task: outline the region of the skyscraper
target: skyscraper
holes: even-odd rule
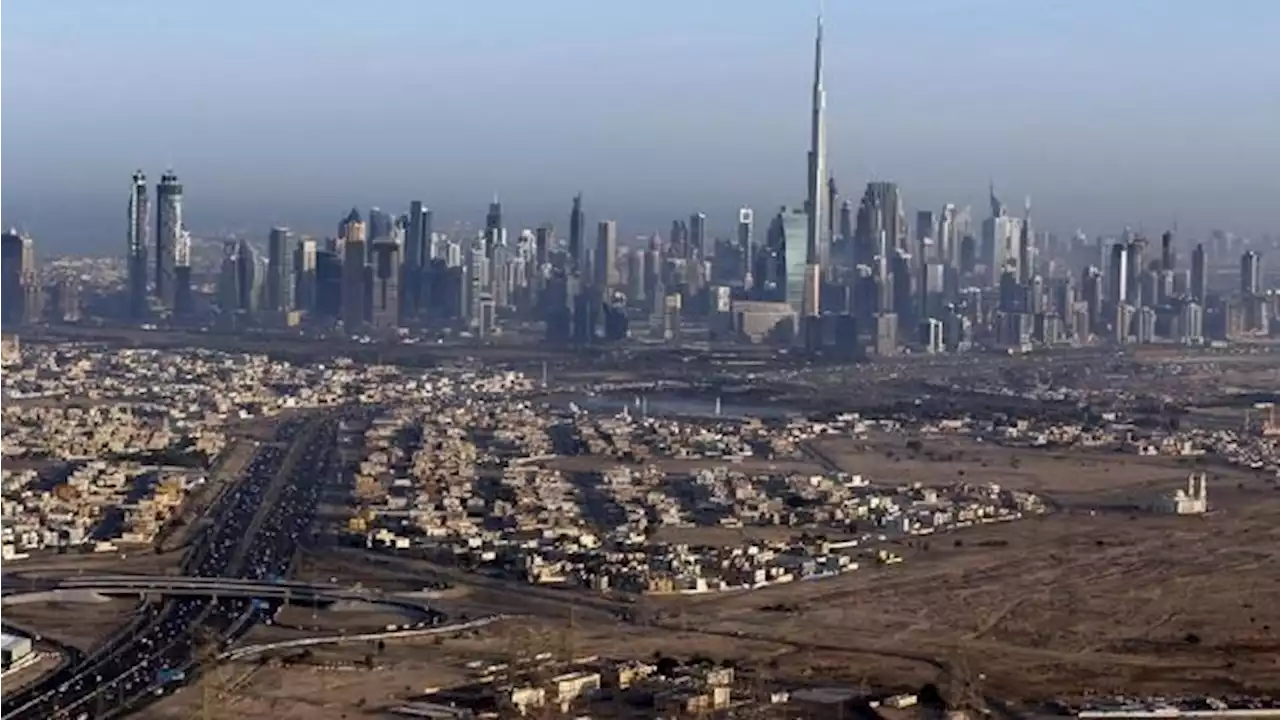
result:
[[[836,181],[832,175],[827,178],[827,191],[825,239],[823,245],[824,251],[838,237],[838,229],[836,225],[837,216],[836,209],[839,205],[839,193]],[[820,259],[825,263],[827,259],[825,251]]]
[[[690,259],[695,257],[706,258],[706,213],[697,212],[690,215],[688,230],[688,243],[684,251],[684,257]],[[673,245],[676,240],[672,238]]]
[[[956,206],[952,204],[944,205],[938,218],[938,222],[936,242],[936,257],[945,267],[954,268],[959,268],[958,251],[959,242],[956,233]]]
[[[1021,220],[1011,216],[995,192],[994,182],[989,187],[990,216],[982,223],[982,242],[980,256],[988,268],[989,282],[995,284],[1009,265],[1016,265],[1021,256],[1022,224]]]
[[[133,174],[128,207],[128,229],[126,255],[127,268],[128,311],[130,319],[140,319],[146,315],[147,307],[148,263],[149,258],[148,235],[150,209],[146,178],[143,171],[139,170]]]
[[[294,265],[294,305],[297,309],[310,313],[316,310],[318,283],[318,245],[315,239],[305,235],[295,248],[293,261]]]
[[[1258,296],[1262,291],[1261,269],[1261,258],[1259,254],[1250,250],[1243,253],[1240,259],[1240,293],[1246,297]]]
[[[191,234],[184,226],[180,234],[179,241],[175,249],[174,290],[174,302],[173,313],[176,318],[188,318],[194,311],[194,293],[191,262]]]
[[[367,263],[366,252],[365,224],[354,207],[340,227],[343,234],[341,283],[342,287],[342,319],[345,330],[350,333],[355,331],[364,324],[365,312],[365,267]]]
[[[768,244],[781,267],[771,269],[773,277],[782,281],[772,297],[787,302],[800,318],[807,314],[806,303],[811,300],[805,285],[808,279],[809,265],[806,260],[808,247],[807,242],[808,217],[803,209],[783,207],[774,218],[769,229]]]
[[[599,290],[604,291],[618,284],[616,261],[617,247],[617,228],[616,221],[610,220],[599,221],[598,229],[597,244],[594,256],[595,266],[595,285]]]
[[[1113,245],[1107,270],[1108,276],[1108,300],[1116,306],[1127,302],[1129,294],[1128,280],[1129,276],[1128,263],[1130,255],[1124,242],[1118,242]]]
[[[399,313],[398,282],[400,274],[400,247],[394,242],[384,238],[373,243],[370,249],[372,272],[372,305],[370,309],[371,324],[376,330],[392,330],[399,326]]]
[[[492,259],[496,248],[505,242],[503,222],[502,206],[496,194],[486,214],[484,238],[486,257]]]
[[[237,309],[248,315],[253,314],[259,307],[259,290],[262,285],[263,279],[257,254],[247,239],[240,239],[236,254],[236,271],[238,295],[237,300]]]
[[[1172,231],[1167,231],[1162,234],[1161,243],[1161,270],[1166,271],[1171,271],[1175,269],[1176,259],[1175,250],[1173,245],[1174,241],[1174,236]]]
[[[339,223],[338,232],[338,240],[344,243],[349,240],[356,240],[363,243],[366,239],[366,226],[357,208],[353,207],[346,217]],[[335,250],[341,249],[335,246]]]
[[[905,250],[906,223],[901,192],[895,182],[873,181],[867,184],[858,209],[854,237],[854,264],[875,267],[877,255],[885,254],[886,262],[889,254],[898,249]],[[879,247],[884,240],[884,248]]]
[[[163,308],[173,309],[174,296],[175,250],[180,239],[183,226],[182,213],[183,187],[173,170],[169,170],[163,174],[157,187],[157,222],[155,278],[155,294]]]
[[[754,214],[752,208],[740,208],[738,220],[737,241],[743,259],[741,272],[736,273],[745,280],[750,277],[753,259],[755,255],[754,238]]]
[[[820,277],[821,245],[825,222],[824,205],[827,180],[826,163],[825,92],[823,82],[823,29],[822,16],[818,15],[815,39],[814,78],[813,76],[808,178],[806,253],[806,269],[804,282],[818,284]],[[813,316],[819,313],[818,301],[819,287],[804,288],[802,315]]]
[[[1126,301],[1138,308],[1147,304],[1151,300],[1142,296],[1141,278],[1145,265],[1144,259],[1147,242],[1146,238],[1136,234],[1130,241],[1126,250],[1128,256],[1125,267],[1127,275],[1126,284]]]
[[[1019,235],[1017,260],[1018,276],[1019,283],[1024,285],[1029,283],[1034,273],[1034,234],[1031,218],[1031,200],[1028,196],[1025,201],[1023,217]]]
[[[584,251],[585,216],[582,206],[582,194],[579,192],[573,197],[569,228],[569,269],[582,272],[584,263]]]
[[[291,286],[291,271],[293,259],[292,235],[289,229],[284,227],[275,227],[270,231],[268,241],[268,259],[264,309],[269,312],[282,312],[290,309],[289,297]]]
[[[1207,260],[1204,245],[1198,243],[1192,252],[1190,282],[1190,294],[1193,300],[1203,306],[1207,295]]]
[[[839,233],[842,239],[846,243],[850,243],[853,239],[854,231],[852,203],[846,199],[841,202],[839,213]]]
[[[390,213],[383,210],[376,206],[370,208],[367,224],[367,232],[366,241],[371,242],[390,237],[392,233],[394,225],[394,220]]]
[[[915,242],[916,246],[912,252],[917,256],[919,262],[923,263],[932,257],[928,252],[935,252],[938,244],[937,229],[938,222],[935,213],[930,210],[918,210],[916,214],[915,227]]]
[[[410,203],[406,236],[402,255],[402,282],[399,288],[399,293],[402,315],[412,316],[417,314],[423,301],[421,288],[426,265],[431,253],[431,211],[425,207],[422,201],[415,200]]]
[[[534,256],[536,267],[540,272],[542,267],[549,263],[551,246],[554,234],[554,227],[547,222],[535,229]]]
[[[238,256],[240,244],[233,240],[223,242],[223,249],[222,260],[219,271],[217,293],[217,303],[221,316],[220,321],[225,324],[234,324],[234,317],[239,309],[241,293],[239,289],[240,285]]]
[[[0,285],[0,310],[3,314],[3,323],[25,323],[34,320],[38,312],[38,294],[33,241],[31,237],[14,229],[9,229],[0,240],[0,267],[2,271],[2,281]]]

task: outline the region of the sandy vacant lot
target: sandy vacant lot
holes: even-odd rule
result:
[[[79,603],[63,602],[10,605],[4,608],[5,620],[25,629],[37,631],[44,637],[56,642],[87,651],[127,624],[139,604],[136,598],[115,598],[105,602]]]
[[[1209,516],[1189,518],[1071,514],[931,538],[928,550],[912,548],[904,565],[858,572],[835,580],[762,590],[748,595],[699,599],[676,611],[680,622],[689,627],[753,636],[783,637],[801,643],[888,651],[962,665],[987,676],[991,691],[1017,698],[1092,691],[1280,691],[1280,494],[1268,490],[1219,492],[1221,510]],[[761,606],[778,602],[796,605],[794,613],[765,612]],[[860,670],[886,682],[873,663]]]
[[[996,483],[1006,487],[1041,492],[1063,501],[1088,500],[1102,504],[1149,499],[1154,491],[1165,492],[1181,486],[1189,472],[1200,468],[1209,473],[1213,485],[1256,480],[1252,476],[1233,468],[1199,462],[1192,458],[1144,457],[1135,454],[1104,451],[1018,449],[977,442],[963,436],[921,436],[919,449],[907,448],[908,439],[900,435],[876,435],[864,441],[845,437],[822,438],[811,444],[816,452],[830,463],[851,474],[861,474],[874,483],[897,485],[916,482],[932,486],[960,481]]]
[[[686,459],[662,456],[654,456],[637,465],[604,456],[582,455],[578,456],[561,456],[547,461],[544,466],[564,472],[598,472],[617,467],[639,468],[646,466],[657,466],[670,475],[686,475],[704,469],[713,469],[726,466],[735,471],[745,473],[795,473],[810,474],[823,472],[823,468],[815,462],[797,459],[784,459],[770,460],[750,459],[732,463],[719,459]]]

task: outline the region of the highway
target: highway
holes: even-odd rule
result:
[[[143,605],[133,622],[78,663],[72,664],[4,701],[1,714],[7,719],[77,719],[117,717],[180,684],[209,648],[200,647],[196,636],[207,634],[225,646],[250,628],[268,608],[246,597],[211,598],[202,596],[175,598]],[[319,419],[294,420],[281,425],[276,438],[283,446],[265,445],[247,468],[243,480],[223,496],[218,506],[211,510],[215,522],[192,546],[183,562],[183,576],[264,580],[287,576],[303,533],[314,516],[322,480],[332,471],[337,415],[327,415]]]

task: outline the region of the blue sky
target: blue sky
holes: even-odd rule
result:
[[[139,166],[154,178],[170,163],[186,183],[188,223],[197,234],[228,230],[265,234],[272,222],[329,234],[350,204],[396,209],[420,197],[447,219],[479,223],[492,193],[500,193],[513,226],[566,221],[570,196],[583,189],[589,216],[619,218],[624,237],[659,227],[698,208],[709,212],[715,230],[727,230],[739,204],[765,212],[803,196],[814,9],[797,0],[372,0],[360,3],[329,0],[7,0],[1,21],[3,222],[22,225],[55,246],[111,248],[122,241],[128,175]],[[980,213],[989,176],[1012,205],[1031,194],[1041,223],[1062,231],[1110,232],[1126,224],[1156,228],[1175,220],[1191,234],[1219,226],[1247,232],[1279,232],[1271,206],[1280,192],[1280,2],[1269,0],[910,0],[893,2],[826,0],[830,166],[845,193],[857,196],[868,179],[896,179],[903,185],[908,209],[969,202]]]

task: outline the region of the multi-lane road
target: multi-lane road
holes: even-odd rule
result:
[[[180,597],[141,606],[132,622],[89,655],[2,702],[5,719],[77,719],[118,717],[180,684],[210,648],[202,647],[201,638],[212,638],[223,645],[243,634],[269,609],[249,598]],[[263,580],[286,576],[290,570],[300,541],[315,512],[323,479],[333,471],[337,413],[315,418],[290,421],[279,428],[276,444],[264,445],[247,469],[244,478],[213,507],[214,523],[191,548],[183,563],[183,576]]]

